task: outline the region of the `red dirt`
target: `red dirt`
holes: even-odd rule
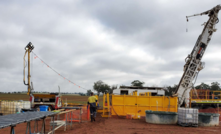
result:
[[[106,118],[102,118],[99,114],[95,122],[91,123],[92,122],[79,123],[81,124],[77,123],[73,124],[73,126],[72,131],[69,126],[68,126],[66,131],[62,131],[65,129],[63,127],[59,129],[54,133],[59,134],[69,134],[73,133],[86,134],[108,134],[112,133],[129,134],[147,134],[145,133],[152,134],[160,134],[158,133],[167,134],[200,134],[204,133],[209,134],[220,134],[221,127],[221,123],[218,127],[183,127],[176,125],[163,125],[149,124],[147,123],[143,120],[130,120],[126,119]],[[24,124],[17,125],[15,129],[16,133],[17,134],[24,134],[25,132],[26,124],[22,123]],[[5,134],[10,133],[10,128],[5,128],[0,130],[0,134]],[[46,131],[50,130],[48,125],[47,125],[46,127]],[[32,124],[32,130],[33,128],[33,122]],[[48,124],[49,120],[48,119],[47,124]]]

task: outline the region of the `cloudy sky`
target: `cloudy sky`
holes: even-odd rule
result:
[[[66,78],[65,79],[61,77],[32,55],[32,79],[35,91],[57,91],[59,85],[62,92],[85,92],[87,91],[66,81],[68,79],[86,89],[92,89],[94,82],[101,80],[110,85],[129,85],[134,80],[139,80],[145,82],[145,86],[161,86],[178,84],[182,75],[183,71],[184,60],[191,51],[197,39],[203,28],[201,25],[208,20],[208,16],[201,16],[193,18],[187,23],[185,16],[203,12],[221,3],[221,0],[215,0],[211,1],[207,0],[187,0],[183,1],[171,0],[112,0],[108,1],[104,0],[64,0],[60,1],[50,0],[47,1],[43,0],[13,0],[9,1],[0,1],[0,62],[0,91],[26,91],[27,87],[23,83],[23,57],[25,52],[24,48],[30,41],[35,47],[33,51],[50,66]],[[196,85],[202,82],[209,84],[214,81],[221,82],[221,22],[216,25],[218,31],[214,33],[212,39],[202,60],[206,63],[206,67],[199,74]],[[218,17],[221,18],[221,12]],[[185,31],[188,27],[188,32]]]

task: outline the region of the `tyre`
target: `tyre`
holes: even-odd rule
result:
[[[38,106],[33,107],[38,111],[40,111],[40,107]]]

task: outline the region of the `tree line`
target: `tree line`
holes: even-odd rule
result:
[[[114,92],[112,91],[118,88],[118,86],[116,85],[109,85],[100,80],[96,82],[94,82],[93,89],[98,93],[94,93],[98,95],[98,97],[101,93],[103,94],[110,93],[110,94]],[[220,83],[216,82],[213,82],[209,85],[202,82],[201,84],[195,86],[195,89],[199,89],[216,90],[214,91],[220,90],[221,92]],[[165,94],[166,96],[170,96],[174,93],[177,88],[178,85],[174,84],[176,85],[170,86],[166,86],[164,87],[168,89],[168,93],[166,90]],[[89,96],[92,91],[91,89],[86,91],[88,92],[87,93],[79,92],[70,93],[68,92],[61,92],[61,94],[78,94],[82,96]],[[131,86],[142,87],[145,83],[138,80],[135,80],[131,82]],[[27,91],[17,91],[12,92],[0,92],[2,94],[16,94],[27,93]],[[33,93],[59,93],[57,92],[53,92],[37,91],[33,91]],[[125,85],[120,85],[123,86]]]
[[[118,88],[117,85],[113,85],[111,86],[107,84],[100,80],[96,82],[94,82],[93,88],[97,93],[97,95],[103,94],[110,93],[110,94],[113,93],[113,90]],[[220,83],[216,82],[213,82],[209,85],[202,82],[201,84],[195,86],[194,88],[196,89],[200,89],[215,90],[215,91],[220,90],[221,92]],[[170,96],[174,93],[178,86],[179,85],[174,84],[173,86],[163,86],[167,89],[169,90],[165,92],[165,94],[166,96]],[[143,86],[145,83],[146,82],[142,82],[138,80],[135,80],[131,82],[131,86],[143,87]],[[89,96],[92,91],[91,90],[87,90],[87,96]],[[125,85],[120,85],[123,86]]]
[[[104,94],[109,93],[111,93],[109,94],[113,93],[113,90],[116,89],[117,89],[117,85],[113,85],[111,86],[107,84],[100,80],[96,82],[95,82],[93,86],[93,88],[97,93],[98,97],[101,93],[103,94],[106,93]],[[89,96],[92,91],[91,90],[87,90],[87,96]]]

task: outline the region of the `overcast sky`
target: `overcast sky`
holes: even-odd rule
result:
[[[145,82],[145,86],[161,86],[178,84],[183,73],[184,58],[191,52],[196,41],[203,28],[202,24],[208,20],[208,16],[201,16],[193,18],[187,23],[185,16],[203,12],[221,3],[221,0],[178,0],[108,0],[64,0],[60,1],[50,0],[12,0],[8,1],[0,1],[0,69],[0,91],[26,91],[27,87],[23,83],[23,57],[25,52],[24,48],[30,41],[35,47],[33,51],[50,66],[66,78],[86,89],[93,89],[94,82],[101,80],[107,84],[112,85],[130,85],[133,80],[139,80]],[[54,72],[41,62],[37,57],[35,60],[33,55],[32,60],[32,79],[35,91],[58,91],[58,84],[63,92],[85,92],[87,91],[72,84]],[[221,83],[221,22],[216,25],[217,31],[214,33],[211,41],[203,57],[202,61],[206,62],[206,67],[199,74],[196,84],[203,82],[209,84],[215,81]],[[221,12],[218,17],[221,18]],[[188,26],[188,32],[185,31]]]

